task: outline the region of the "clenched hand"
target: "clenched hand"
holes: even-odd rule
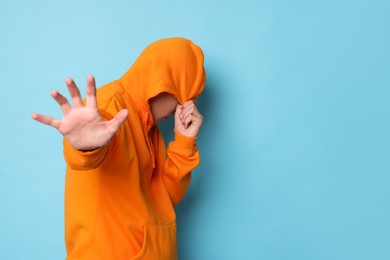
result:
[[[197,137],[198,133],[203,122],[203,117],[200,113],[192,100],[191,100],[181,105],[177,105],[175,115],[175,130],[181,134],[190,137]]]

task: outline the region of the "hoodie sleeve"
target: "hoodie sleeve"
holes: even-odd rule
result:
[[[63,142],[64,150],[64,154],[65,160],[71,169],[81,171],[85,170],[89,170],[97,168],[105,158],[109,151],[112,143],[112,140],[104,146],[96,149],[92,151],[81,151],[74,148],[64,139]]]
[[[106,157],[110,150],[115,140],[120,135],[121,127],[118,131],[107,144],[91,151],[81,151],[74,148],[69,144],[65,138],[63,140],[64,154],[65,160],[71,169],[83,171],[84,170],[89,170],[97,168],[102,162]],[[99,114],[107,120],[109,120],[113,118],[106,110],[99,109]]]
[[[163,170],[163,177],[164,183],[173,204],[175,206],[178,204],[185,194],[189,186],[191,178],[191,171],[196,168],[199,164],[200,160],[199,153],[198,149],[195,143],[196,138],[187,137],[175,131],[175,140],[169,144],[167,151],[168,156],[165,162]]]

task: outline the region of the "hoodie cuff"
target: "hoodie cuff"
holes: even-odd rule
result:
[[[193,151],[196,146],[195,143],[197,139],[197,135],[196,137],[189,137],[181,134],[175,130],[174,131],[175,135],[174,139],[174,143],[175,147],[180,149],[189,150]]]
[[[105,153],[108,149],[108,145],[95,149],[91,151],[81,151],[74,148],[65,140],[63,141],[64,149],[64,156],[66,161],[72,169],[79,170],[89,170],[97,167],[99,163],[103,160]]]

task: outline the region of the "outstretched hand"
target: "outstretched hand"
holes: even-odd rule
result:
[[[177,105],[175,115],[175,130],[181,134],[190,137],[196,137],[202,125],[203,121],[203,117],[192,100],[191,100],[181,105]]]
[[[99,114],[96,97],[96,86],[94,76],[89,76],[87,79],[86,98],[86,104],[84,105],[80,92],[74,81],[70,77],[65,80],[67,86],[73,103],[73,108],[70,104],[66,97],[65,97],[55,90],[51,91],[51,95],[60,106],[64,116],[61,120],[56,119],[51,117],[35,113],[31,114],[33,119],[42,123],[56,128],[75,149],[82,150],[92,150],[105,145],[112,137],[127,118],[128,112],[126,109],[122,109],[112,120],[106,120]]]

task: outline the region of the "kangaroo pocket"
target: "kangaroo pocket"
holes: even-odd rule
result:
[[[135,260],[143,259],[148,260],[174,260],[178,259],[177,247],[176,234],[176,224],[172,224],[164,225],[156,224],[154,225],[146,225],[144,228],[144,242],[142,248],[138,254],[132,259]]]

